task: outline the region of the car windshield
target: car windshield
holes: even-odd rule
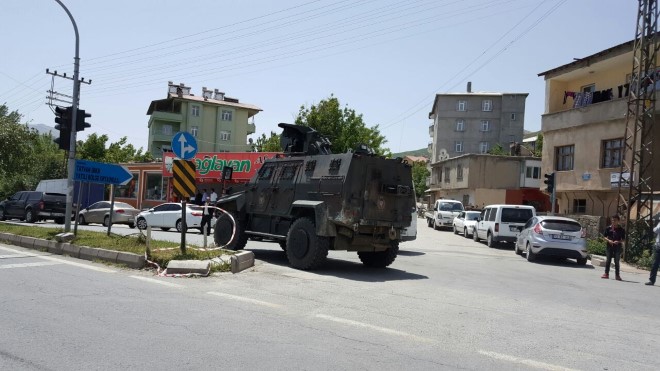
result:
[[[562,220],[541,220],[541,226],[546,229],[556,230],[566,232],[579,232],[582,228],[580,224],[574,221]]]
[[[531,209],[507,208],[502,209],[501,221],[509,223],[526,223],[529,219],[533,217],[533,213]]]
[[[471,212],[466,214],[466,220],[477,220],[480,214],[479,212]]]
[[[441,202],[440,205],[440,211],[446,211],[459,212],[464,210],[462,204],[460,203]]]

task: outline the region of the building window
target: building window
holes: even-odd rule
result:
[[[540,167],[527,166],[526,169],[526,178],[536,179],[540,179]]]
[[[172,135],[172,125],[169,125],[165,124],[167,125],[162,125],[161,132],[162,130],[162,134],[167,135]]]
[[[458,120],[456,123],[456,131],[460,132],[464,131],[464,121],[462,120]]]
[[[573,213],[586,213],[586,199],[574,199],[573,202]]]
[[[457,111],[467,111],[467,101],[461,100],[459,100],[457,104]]]
[[[231,138],[231,132],[229,131],[220,131],[219,136],[219,140],[224,141],[229,141]]]
[[[593,93],[595,90],[595,84],[592,84],[588,85],[581,87],[581,92],[584,93]]]
[[[139,183],[139,173],[132,173],[133,178],[129,182],[128,184],[124,185],[115,185],[114,190],[115,197],[128,198],[137,199],[137,190],[138,192],[137,186]]]
[[[163,180],[162,173],[146,173],[146,189],[143,194],[143,198],[147,200],[164,200],[166,199],[165,195],[163,191]]]
[[[458,181],[462,181],[463,179],[463,169],[462,165],[458,164],[456,170],[457,175],[457,179]]]
[[[480,147],[479,145],[480,153],[484,154],[488,152],[489,148],[489,143],[487,142],[480,142]]]
[[[461,141],[456,141],[455,144],[455,152],[462,153],[463,151],[463,142]]]
[[[492,111],[493,107],[492,102],[492,100],[483,100],[482,103],[482,111]]]
[[[232,111],[226,110],[222,110],[222,112],[221,117],[222,121],[232,121]]]
[[[449,167],[445,167],[444,170],[444,181],[445,183],[449,183],[450,181],[450,169]]]
[[[487,120],[482,120],[481,123],[481,127],[480,131],[485,132],[491,131],[490,130],[490,122]]]
[[[602,153],[601,168],[613,168],[620,167],[622,162],[623,144],[623,138],[617,138],[619,139],[606,140],[602,142]]]
[[[197,137],[198,135],[198,126],[192,126],[190,132],[193,137]]]
[[[556,164],[555,169],[558,171],[564,171],[573,170],[574,162],[574,145],[556,147],[555,152]]]
[[[192,116],[199,117],[200,115],[200,106],[194,105],[192,105],[191,112],[192,112]]]
[[[511,113],[511,121],[515,121],[516,119],[516,113]]]

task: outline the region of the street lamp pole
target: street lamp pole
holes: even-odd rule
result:
[[[70,147],[68,153],[68,168],[67,187],[65,221],[65,232],[70,232],[71,226],[71,219],[74,188],[75,154],[76,150],[77,128],[77,114],[79,103],[79,93],[80,89],[79,70],[80,61],[79,56],[79,35],[76,23],[72,15],[66,6],[59,0],[55,0],[65,11],[72,22],[75,34],[75,49],[74,66],[73,87],[72,110],[70,142]]]

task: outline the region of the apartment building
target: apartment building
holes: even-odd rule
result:
[[[429,183],[429,204],[433,203],[436,199],[447,198],[461,201],[465,206],[479,209],[490,204],[520,204],[533,205],[539,211],[548,211],[550,206],[548,196],[541,192],[541,158],[528,156],[501,156],[486,154],[467,154],[443,160],[436,163],[434,168],[439,170],[432,173]]]
[[[150,103],[147,113],[150,117],[148,123],[149,132],[148,149],[155,158],[163,158],[163,152],[171,152],[171,140],[178,131],[188,131],[197,139],[198,147],[198,152],[239,152],[252,150],[252,146],[248,142],[248,135],[255,133],[254,116],[262,109],[252,104],[240,103],[238,99],[229,97],[217,89],[211,90],[202,87],[202,94],[198,96],[191,93],[191,88],[182,84],[175,84],[168,82],[167,99],[155,100]]]
[[[616,212],[618,201],[618,182],[624,150],[624,139],[630,78],[633,65],[633,40],[538,74],[546,80],[545,112],[542,116],[543,150],[542,157],[543,174],[555,172],[558,212],[566,214],[584,214],[600,216],[610,216]],[[656,124],[653,129],[654,143],[653,153],[660,153],[660,128]],[[658,189],[660,166],[651,166],[654,170],[654,189]],[[648,87],[657,89],[658,85]]]

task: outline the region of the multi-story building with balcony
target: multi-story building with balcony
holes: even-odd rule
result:
[[[198,152],[238,152],[249,151],[253,148],[248,142],[247,136],[256,132],[253,117],[262,110],[253,104],[239,103],[239,99],[227,97],[224,93],[217,90],[208,90],[204,87],[200,96],[191,95],[191,88],[181,84],[176,85],[169,81],[167,98],[152,101],[147,112],[150,117],[148,122],[149,134],[148,149],[155,158],[163,158],[163,152],[171,152],[171,140],[178,131],[186,131],[190,133],[197,139],[198,147]]]
[[[526,204],[535,206],[538,211],[549,211],[550,203],[547,196],[540,191],[541,179],[541,158],[522,156],[501,156],[485,154],[469,154],[451,158],[437,162],[435,168],[439,170],[432,173],[429,181],[430,189],[426,192],[430,193],[429,205],[433,203],[436,199],[447,198],[461,201],[466,207],[481,208],[490,204]]]
[[[556,207],[559,213],[570,214],[586,214],[600,216],[610,216],[616,212],[618,201],[618,182],[624,150],[624,140],[630,77],[633,65],[633,40],[541,73],[546,83],[545,112],[542,117],[543,148],[542,153],[542,169],[544,174],[555,173],[557,201]],[[656,139],[653,145],[653,153],[660,153],[660,126],[654,125],[653,135]],[[651,166],[654,170],[654,190],[660,183],[660,166]]]

